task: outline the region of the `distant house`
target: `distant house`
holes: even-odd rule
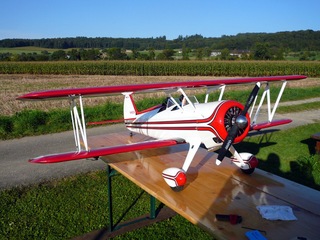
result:
[[[232,50],[229,55],[233,57],[242,58],[244,56],[246,56],[250,54],[250,51],[246,50]],[[215,50],[216,51],[212,51],[210,55],[212,57],[216,57],[221,55],[221,51]]]
[[[232,56],[240,58],[247,56],[251,53],[250,52],[249,50],[234,50],[230,52],[230,56]]]
[[[215,57],[221,55],[221,51],[212,51],[210,55],[211,57]]]

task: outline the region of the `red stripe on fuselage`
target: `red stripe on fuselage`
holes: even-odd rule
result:
[[[132,128],[133,129],[157,130],[161,130],[165,131],[167,130],[171,131],[175,130],[180,131],[209,131],[216,136],[220,138],[221,138],[220,134],[218,132],[215,128],[211,123],[215,119],[219,109],[226,101],[223,101],[215,108],[212,114],[208,117],[203,119],[181,120],[159,121],[132,122],[126,124],[128,129]],[[194,124],[194,126],[180,126],[184,124]],[[207,124],[207,126],[203,125],[199,127],[199,124]],[[164,125],[173,125],[171,126],[162,126]]]
[[[198,119],[180,120],[161,121],[146,121],[144,122],[140,121],[140,122],[138,121],[130,123],[131,124],[136,125],[151,124],[160,125],[171,124],[175,125],[180,124],[193,124],[191,123],[197,124],[202,123],[206,123],[210,124],[216,116],[217,113],[220,108],[226,101],[223,101],[215,108],[213,113],[208,117],[203,119]],[[127,120],[126,118],[125,120]]]

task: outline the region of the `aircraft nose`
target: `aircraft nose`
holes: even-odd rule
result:
[[[242,129],[246,128],[248,124],[248,121],[246,117],[242,115],[239,115],[236,119],[236,123],[239,128]]]

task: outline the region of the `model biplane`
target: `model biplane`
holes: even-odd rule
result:
[[[232,162],[240,168],[245,174],[251,174],[258,165],[257,159],[251,153],[238,153],[233,144],[241,142],[247,135],[249,131],[262,129],[279,125],[290,123],[291,119],[273,119],[281,97],[286,86],[287,81],[304,79],[306,76],[296,75],[286,76],[257,77],[216,80],[207,80],[144,84],[113,86],[52,90],[29,93],[16,98],[20,100],[38,100],[62,98],[68,98],[70,102],[72,123],[76,147],[76,151],[43,156],[28,160],[33,163],[54,163],[89,158],[97,158],[101,156],[126,152],[170,146],[178,144],[189,144],[189,150],[182,166],[165,169],[162,173],[163,178],[170,187],[177,190],[182,189],[187,180],[186,173],[200,145],[204,146],[209,151],[219,151],[215,160],[218,166],[230,151]],[[152,137],[153,140],[137,143],[93,149],[89,149],[86,131],[86,125],[83,104],[83,97],[102,96],[121,93],[124,97],[124,123],[128,130]],[[139,112],[132,96],[136,93],[160,92],[167,93],[166,102]],[[250,84],[255,84],[245,105],[233,100],[223,100],[223,95],[227,85]],[[272,108],[270,100],[270,82],[281,81],[281,89]],[[205,100],[200,103],[195,96],[189,95],[187,90],[205,88]],[[267,100],[267,120],[259,123],[257,119],[265,99]],[[217,100],[209,101],[209,97],[215,90],[220,91]],[[261,87],[265,87],[263,91],[257,105],[258,93]]]

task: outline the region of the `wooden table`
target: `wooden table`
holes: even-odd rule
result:
[[[184,190],[180,192],[173,192],[162,179],[161,172],[168,167],[181,167],[187,154],[188,146],[187,144],[164,148],[139,151],[106,156],[101,158],[113,168],[150,194],[191,222],[206,230],[220,239],[247,239],[244,234],[249,230],[245,228],[264,230],[266,239],[293,239],[297,237],[305,237],[309,239],[318,239],[320,235],[320,192],[258,169],[251,175],[245,175],[234,165],[229,160],[225,160],[219,167],[215,163],[216,154],[207,152],[204,148],[199,150],[187,173],[188,181]],[[88,138],[91,148],[123,144],[148,140],[145,136],[136,133],[131,137],[128,132],[122,132],[92,137]],[[256,209],[257,205],[284,205],[291,206],[298,221],[272,221],[263,219]],[[242,216],[243,220],[241,224],[232,225],[228,222],[215,221],[215,214],[236,214]]]

